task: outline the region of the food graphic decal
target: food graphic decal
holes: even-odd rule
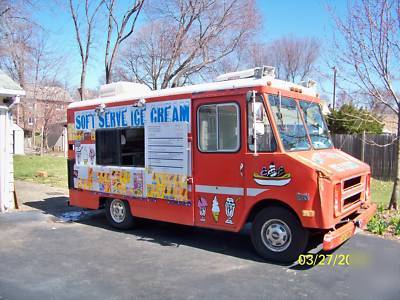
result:
[[[286,173],[283,166],[280,166],[277,170],[275,164],[271,162],[268,169],[264,166],[259,173],[255,173],[253,174],[253,178],[256,183],[260,185],[269,186],[283,186],[288,184],[291,180],[291,175],[290,173]]]
[[[233,224],[232,219],[234,215],[236,205],[234,199],[232,198],[227,198],[225,204],[225,211],[227,218],[228,219],[224,222],[227,224]]]
[[[151,181],[147,183],[147,196],[151,198],[155,198],[171,200],[182,201],[191,201],[188,199],[187,182],[187,177],[183,175],[153,172],[148,174],[151,179]]]
[[[206,214],[206,209],[208,205],[206,199],[202,197],[200,197],[199,201],[198,199],[198,203],[200,219],[201,222],[205,222]]]
[[[215,222],[217,223],[219,218],[220,210],[217,197],[215,196],[213,200],[212,207],[212,215]]]

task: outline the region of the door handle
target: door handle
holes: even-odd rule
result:
[[[243,178],[243,173],[244,165],[241,161],[240,166],[240,173]]]

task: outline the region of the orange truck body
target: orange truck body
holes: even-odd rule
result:
[[[242,83],[201,85],[190,88],[177,88],[134,95],[128,95],[84,101],[70,105],[67,113],[69,150],[68,158],[70,205],[92,209],[99,209],[107,198],[116,198],[128,201],[132,216],[187,225],[237,232],[241,230],[246,223],[251,221],[257,211],[271,204],[281,205],[293,211],[305,228],[324,232],[323,249],[328,250],[333,249],[354,235],[357,226],[363,228],[376,211],[376,205],[371,203],[370,190],[370,169],[368,165],[341,151],[333,148],[318,150],[286,151],[279,136],[278,126],[272,116],[273,112],[267,100],[269,95],[278,95],[298,100],[320,103],[320,99],[315,95],[303,93],[301,89],[276,87],[269,81],[256,80],[250,84]],[[165,104],[172,107],[171,113],[175,113],[174,106],[177,102],[188,104],[189,119],[184,118],[187,128],[183,136],[186,141],[181,145],[187,145],[187,170],[184,174],[156,173],[148,161],[142,168],[111,166],[98,166],[95,159],[97,122],[93,121],[97,114],[122,108],[133,109],[124,118],[141,119],[146,132],[148,117],[158,121],[159,130],[168,125],[166,120],[160,119],[161,111],[156,108]],[[239,112],[239,148],[233,152],[201,152],[199,146],[199,108],[205,105],[235,103]],[[248,146],[247,94],[250,90],[262,96],[271,127],[276,140],[276,151],[269,153],[251,151]],[[258,173],[272,163],[285,169],[285,175],[269,181]],[[115,119],[111,127],[123,127],[129,123]],[[145,111],[137,112],[140,101],[145,99]],[[159,150],[162,159],[167,159],[168,155],[164,148]],[[155,106],[154,114],[147,110]],[[77,149],[81,152],[78,164]],[[146,148],[144,156],[151,156]],[[111,119],[119,117],[108,114]],[[110,150],[115,145],[109,144]],[[175,116],[178,121],[180,116]]]

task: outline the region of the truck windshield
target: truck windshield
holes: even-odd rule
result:
[[[305,150],[310,149],[310,144],[307,135],[306,130],[301,118],[300,112],[297,105],[295,100],[291,98],[284,97],[280,97],[276,95],[269,95],[269,101],[273,114],[284,148],[288,151]]]
[[[328,129],[322,115],[320,105],[316,103],[305,101],[299,101],[300,107],[302,111],[305,123],[306,123],[313,147],[316,149],[322,149],[331,148],[333,145],[329,135]]]

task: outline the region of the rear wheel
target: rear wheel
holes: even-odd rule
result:
[[[298,259],[298,257],[306,248],[308,240],[308,232],[301,224],[295,215],[287,209],[282,207],[270,207],[262,209],[256,216],[252,225],[252,235],[251,233],[252,242],[257,252],[264,258],[268,260],[272,260],[282,262],[292,262]]]
[[[107,219],[112,226],[119,229],[129,229],[133,227],[134,223],[134,218],[131,213],[129,203],[125,201],[118,199],[107,199],[106,204],[106,215]]]

